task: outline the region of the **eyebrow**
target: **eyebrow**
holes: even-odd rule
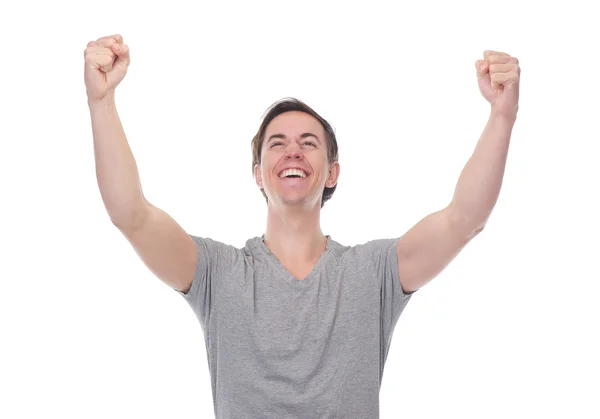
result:
[[[267,144],[272,140],[277,138],[282,139],[286,139],[287,137],[283,134],[277,133],[279,134],[274,134],[269,137],[267,141]],[[313,137],[320,143],[321,143],[320,139],[314,134],[307,132],[300,135],[301,138]]]

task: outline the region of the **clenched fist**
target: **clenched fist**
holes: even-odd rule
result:
[[[480,91],[486,100],[491,103],[494,114],[500,115],[512,119],[516,118],[518,110],[520,77],[521,71],[519,60],[506,53],[489,50],[484,51],[484,60],[476,60],[477,76]]]
[[[117,86],[125,76],[130,62],[129,47],[123,43],[123,39],[121,35],[117,34],[115,35],[102,37],[95,41],[89,42],[84,52],[85,62],[85,81],[88,101],[100,101],[113,93]]]

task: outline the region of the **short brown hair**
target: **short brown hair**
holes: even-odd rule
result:
[[[305,103],[295,98],[288,97],[280,100],[271,105],[263,115],[263,120],[258,130],[251,143],[253,159],[252,164],[252,169],[254,174],[254,166],[261,163],[261,151],[267,126],[275,117],[285,112],[294,111],[298,111],[306,113],[316,118],[323,126],[326,138],[328,160],[329,164],[338,161],[338,146],[334,130],[329,123]],[[337,185],[335,185],[331,188],[325,187],[322,196],[321,209],[325,202],[331,198],[335,190]],[[268,204],[268,199],[263,189],[261,191]]]

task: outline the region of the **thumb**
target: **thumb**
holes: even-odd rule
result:
[[[476,66],[478,83],[480,90],[484,96],[488,95],[493,93],[493,92],[489,70],[489,63],[485,60],[477,60],[475,64]]]
[[[475,64],[476,64],[477,76],[478,80],[484,79],[488,81],[489,83],[490,79],[489,70],[489,65],[486,60],[477,60]]]
[[[118,57],[113,66],[121,66],[124,70],[130,65],[130,60],[129,47],[125,44],[116,43],[111,45],[111,49]]]

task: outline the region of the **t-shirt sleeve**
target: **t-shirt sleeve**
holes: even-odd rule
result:
[[[222,285],[221,283],[229,273],[237,257],[237,249],[232,246],[207,238],[198,237],[190,234],[196,246],[198,257],[194,275],[191,286],[187,293],[174,289],[173,290],[182,296],[189,304],[198,318],[203,328],[208,321],[218,287]]]
[[[396,324],[406,305],[415,291],[409,292],[405,292],[401,285],[401,278],[399,278],[398,261],[396,249],[399,238],[385,239],[375,240],[368,243],[377,276],[380,281],[381,323],[381,333],[382,353],[384,361],[387,357]]]

